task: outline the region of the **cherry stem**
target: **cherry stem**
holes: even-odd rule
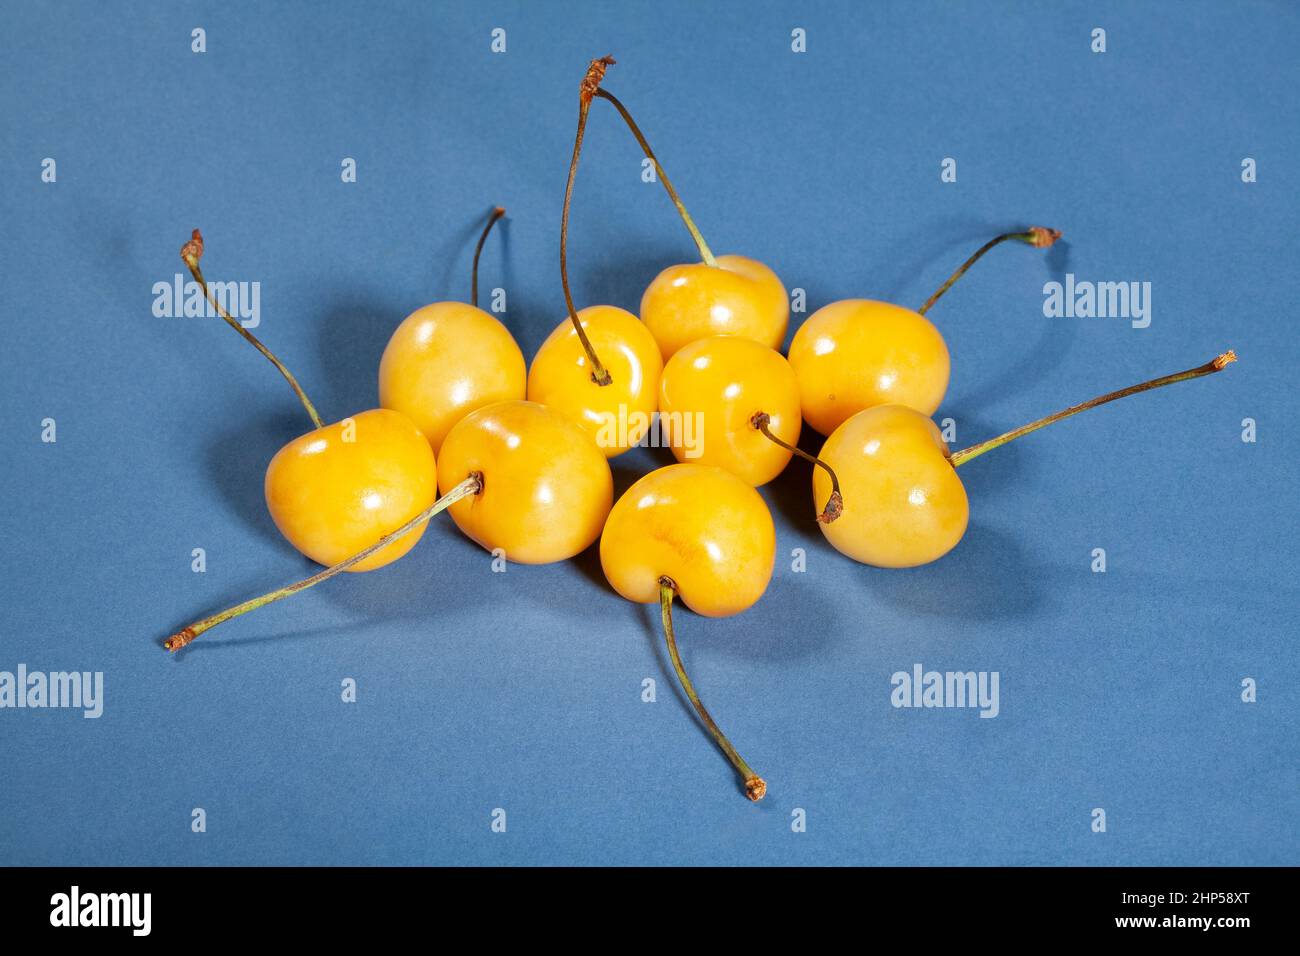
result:
[[[495,223],[505,215],[506,211],[504,207],[499,206],[494,208],[478,240],[473,258],[472,273],[471,304],[477,308],[478,302],[478,273],[480,256],[486,240]]]
[[[770,431],[770,414],[759,410],[750,419],[750,424],[769,440],[815,466],[819,466],[829,475],[832,485],[832,491],[823,510],[816,518],[819,523],[828,524],[837,519],[843,512],[844,504],[837,475],[829,465],[820,459],[779,438]]]
[[[600,386],[606,386],[612,383],[612,377],[599,360],[578,316],[571,292],[567,270],[567,244],[570,210],[574,185],[591,101],[591,92],[608,66],[614,63],[613,57],[604,57],[592,61],[582,82],[580,93],[580,108],[573,152],[569,169],[562,211],[562,221],[560,243],[560,268],[563,290],[567,308],[576,333],[591,365],[591,380]]]
[[[700,700],[684,668],[675,640],[672,618],[672,604],[677,591],[676,585],[670,577],[659,577],[661,611],[666,643],[678,678],[684,690],[709,732],[741,776],[748,799],[755,802],[761,800],[766,792],[766,782],[749,767],[717,725]]]
[[[949,462],[956,467],[984,453],[1046,426],[1079,413],[1115,400],[1171,384],[1202,377],[1219,371],[1238,359],[1235,352],[1230,350],[1203,365],[1181,372],[1165,376],[1112,392],[1073,406],[952,454]]]
[[[714,256],[642,132],[625,107],[613,94],[599,88],[594,91],[594,95],[611,103],[619,113],[638,142],[647,158],[653,163],[658,179],[662,184],[698,248],[702,261],[709,266],[716,267],[717,263]]]
[[[162,645],[168,650],[174,652],[186,646],[201,634],[221,623],[310,588],[352,567],[408,533],[457,501],[480,492],[484,486],[481,472],[474,472],[450,491],[405,524],[356,554],[305,579],[244,602],[191,624],[166,639]]]
[[[925,315],[938,299],[958,280],[965,274],[967,270],[992,248],[1008,240],[1016,240],[1024,242],[1036,248],[1049,248],[1061,235],[1061,231],[1044,227],[1034,226],[1025,231],[1003,234],[987,242],[959,267],[937,291],[932,295],[918,311],[920,315]]]
[[[242,336],[260,352],[278,369],[297,395],[317,429],[325,427],[313,404],[290,371],[261,341],[230,315],[211,293],[198,263],[205,249],[200,229],[193,229],[191,240],[182,246],[180,254],[196,282],[200,285],[207,299],[215,308],[223,320]]]

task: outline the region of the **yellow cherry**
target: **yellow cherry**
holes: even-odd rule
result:
[[[858,561],[880,567],[909,567],[934,561],[952,549],[965,533],[969,512],[965,490],[948,458],[947,447],[933,421],[922,413],[901,405],[880,405],[858,412],[833,431],[818,455],[840,476],[841,487],[850,504],[836,522],[822,526],[823,533],[836,549]],[[820,472],[813,473],[813,492],[816,501],[827,493],[829,483]]]
[[[801,429],[799,393],[794,373],[781,354],[752,340],[731,336],[713,336],[687,344],[668,361],[661,380],[659,406],[661,432],[677,460],[721,467],[756,487],[775,479],[794,455],[827,469],[831,492],[818,521],[834,521],[844,506],[836,477],[823,462],[796,447]]]
[[[934,421],[914,409],[896,405],[881,405],[856,413],[832,432],[819,454],[839,475],[848,505],[838,521],[821,527],[834,548],[862,563],[889,568],[913,567],[939,559],[957,545],[966,530],[969,514],[968,497],[955,469],[969,460],[1055,422],[1122,397],[1215,373],[1237,359],[1231,350],[1198,367],[1131,386],[1073,406],[963,450],[951,454]],[[813,476],[814,501],[822,499],[829,489],[829,481],[816,471]]]
[[[228,313],[210,291],[200,268],[205,243],[198,229],[181,249],[181,257],[219,315],[276,366],[299,398],[316,428],[284,446],[270,462],[263,482],[268,508],[279,530],[299,551],[321,564],[332,565],[370,546],[432,503],[437,480],[433,456],[414,424],[400,413],[378,409],[365,412],[326,427],[306,394],[282,361]],[[404,555],[420,537],[419,533],[349,564],[348,571],[366,571],[382,566]]]
[[[737,614],[756,604],[769,583],[774,564],[775,536],[771,515],[760,495],[749,485],[718,467],[694,464],[676,464],[655,470],[632,485],[612,508],[601,537],[600,558],[607,579],[619,594],[635,603],[660,603],[666,641],[676,674],[703,723],[740,774],[749,799],[757,801],[766,793],[766,783],[745,763],[702,704],[681,662],[672,625],[671,605],[675,595],[696,613],[713,618]]]
[[[441,302],[425,306],[408,316],[393,334],[383,354],[379,372],[379,394],[382,407],[403,412],[417,424],[436,454],[451,427],[469,412],[497,402],[524,397],[526,377],[523,355],[508,330],[497,319],[472,305],[456,302]]]
[[[612,475],[606,458],[583,428],[559,411],[533,402],[512,400],[480,409],[464,417],[446,436],[439,459],[440,479],[445,493],[472,474],[481,475],[481,491],[452,505],[449,513],[462,532],[489,551],[502,551],[508,561],[532,565],[564,560],[588,548],[599,536],[612,502]]]
[[[653,603],[659,599],[659,578],[671,576],[684,603],[696,613],[710,617],[731,616],[749,608],[763,595],[773,570],[775,542],[774,527],[768,506],[753,488],[721,468],[687,463],[662,467],[639,479],[623,494],[610,513],[600,540],[602,566],[612,586],[625,598],[640,603]]]
[[[1049,248],[1061,234],[1057,231],[1036,226],[1024,231],[1002,234],[980,248],[916,311],[888,303],[861,298],[834,302],[813,313],[795,333],[788,355],[799,382],[804,419],[817,431],[826,436],[858,411],[880,404],[900,403],[930,416],[940,405],[950,380],[950,352],[938,330],[925,316],[932,305],[986,252],[1005,241],[1017,240],[1038,248]]]
[[[607,457],[613,457],[638,444],[652,425],[663,364],[657,344],[645,326],[631,312],[611,306],[591,306],[576,314],[595,352],[603,358],[612,382],[604,387],[595,382],[587,352],[572,322],[566,318],[549,336],[534,357],[528,376],[528,400],[547,405],[571,417],[590,434]]]
[[[277,525],[291,517],[290,534],[322,537],[332,542],[341,534],[353,534],[364,543],[356,552],[308,578],[253,598],[185,627],[163,641],[167,650],[178,650],[212,627],[307,589],[342,572],[375,566],[374,561],[392,560],[416,543],[430,517],[450,508],[461,531],[486,548],[520,563],[541,563],[569,558],[595,542],[612,504],[612,479],[608,462],[581,427],[554,409],[524,401],[509,401],[472,412],[453,428],[444,442],[442,460],[443,495],[377,539],[356,528],[356,487],[399,491],[404,474],[393,454],[393,475],[374,467],[385,460],[386,441],[405,450],[414,459],[428,462],[430,483],[434,479],[432,451],[414,424],[388,409],[367,412],[352,419],[357,435],[365,435],[370,454],[361,457],[344,446],[343,423],[312,433],[286,446],[268,474],[268,500],[272,483],[276,490]],[[301,480],[313,497],[299,501],[279,501],[278,495],[291,493]],[[334,524],[312,525],[309,514],[317,508],[334,518]],[[311,441],[326,440],[325,448],[312,450]],[[359,495],[363,508],[372,503],[367,494]]]
[[[277,528],[294,547],[316,562],[327,566],[340,562],[399,527],[427,507],[435,498],[436,474],[434,456],[419,430],[407,417],[387,409],[373,409],[301,436],[281,447],[268,466],[264,483],[266,503]],[[350,571],[367,571],[383,566],[403,556],[421,537],[423,528],[353,566]]]
[[[459,302],[438,302],[416,310],[397,327],[384,350],[379,369],[379,404],[407,415],[422,431],[436,455],[451,426],[471,411],[501,401],[522,399],[525,395],[526,369],[523,354],[504,324],[477,306],[477,270],[479,254],[488,231],[505,210],[497,208],[488,222],[475,253],[471,304]]]
[[[656,339],[666,360],[688,343],[707,336],[734,335],[755,341],[772,349],[780,349],[784,341],[789,312],[786,290],[773,271],[759,261],[735,255],[716,257],[715,264],[700,263],[675,265],[663,270],[648,286],[641,301],[641,317]]]
[[[879,301],[857,299],[834,302],[814,312],[796,331],[789,352],[789,361],[797,379],[805,421],[826,436],[857,411],[887,403],[900,403],[930,416],[939,406],[949,383],[950,361],[945,341],[932,323],[914,310]]]
[[[687,343],[666,363],[659,387],[660,427],[678,461],[722,467],[754,487],[766,484],[783,471],[793,454],[788,448],[798,443],[801,427],[798,385],[791,367],[779,353],[752,340],[729,336],[712,336]],[[760,432],[753,421],[757,413],[765,413],[769,431],[787,445],[777,444]]]
[[[163,643],[168,650],[177,651],[214,626],[311,587],[342,572],[374,570],[402,557],[421,538],[427,520],[454,502],[481,489],[481,475],[471,475],[436,502],[437,479],[434,455],[425,437],[410,418],[390,409],[371,409],[326,427],[295,378],[272,352],[228,314],[209,290],[198,263],[203,253],[203,238],[197,229],[180,254],[219,315],[276,366],[294,390],[317,428],[285,445],[270,462],[263,484],[268,508],[276,525],[289,542],[310,558],[330,566],[297,583],[272,591],[195,622],[170,636]]]

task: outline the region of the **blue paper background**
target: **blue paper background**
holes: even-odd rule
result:
[[[1300,19],[1295,4],[727,3],[32,4],[6,1],[0,47],[0,251],[3,257],[0,669],[104,671],[105,714],[0,710],[0,861],[8,863],[513,863],[1298,864],[1295,310]],[[490,205],[507,204],[511,219],[486,249],[482,285],[508,289],[507,321],[528,357],[564,315],[556,266],[560,206],[584,64],[609,51],[619,57],[606,82],[638,117],[713,248],[763,259],[814,308],[843,297],[874,296],[917,306],[975,246],[1002,229],[1036,222],[1063,228],[1067,241],[1046,255],[1018,246],[995,251],[932,312],[954,355],[953,383],[938,417],[953,416],[962,446],[1093,394],[1201,363],[1229,346],[1243,359],[1224,374],[1113,405],[987,456],[963,470],[973,510],[967,538],[939,564],[904,572],[859,567],[830,549],[810,520],[807,468],[797,464],[763,492],[778,522],[778,565],[765,599],[733,620],[679,616],[679,640],[705,700],[772,789],[753,807],[675,689],[652,609],[626,604],[605,585],[594,550],[564,565],[490,573],[488,556],[441,519],[408,558],[378,573],[349,576],[221,628],[173,658],[157,642],[181,623],[311,571],[275,531],[260,496],[266,461],[307,423],[281,378],[217,320],[154,318],[151,287],[183,270],[176,251],[194,225],[205,230],[209,278],[262,282],[260,336],[291,365],[328,419],[375,405],[377,360],[393,327],[424,302],[467,296],[472,242]],[[658,185],[641,183],[638,148],[609,108],[596,103],[579,180],[570,253],[577,300],[635,308],[651,276],[694,251]],[[1001,715],[891,708],[889,675],[913,666],[1001,672]],[[1081,279],[1153,282],[1151,327],[1110,319],[1044,319],[1042,284],[1072,271]],[[641,449],[614,462],[619,490],[667,456]],[[958,182],[940,183],[942,158],[958,159]],[[359,702],[340,702],[342,678],[358,680]],[[508,53],[489,51],[492,28],[507,29]],[[341,158],[357,159],[358,182],[340,182]],[[40,182],[42,158],[57,159],[58,183]],[[1107,549],[1108,573],[1090,572],[1092,548]],[[58,420],[57,444],[39,441],[44,417]],[[1240,702],[1242,678],[1258,681],[1258,703]],[[1242,158],[1258,160],[1258,183],[1241,182]],[[190,832],[191,808],[207,810],[207,833]],[[1108,832],[1090,832],[1092,808],[1106,808]],[[190,52],[193,27],[206,28],[208,52]],[[790,52],[792,28],[807,30],[807,53]],[[1107,53],[1089,51],[1095,26],[1107,29]],[[206,548],[208,572],[191,573],[193,547]],[[658,681],[658,703],[640,701],[643,678]],[[792,549],[807,549],[807,573],[791,571]],[[490,832],[496,807],[508,810],[508,832]],[[1242,443],[1244,417],[1258,421],[1258,442]],[[807,833],[791,832],[792,809],[807,811]]]

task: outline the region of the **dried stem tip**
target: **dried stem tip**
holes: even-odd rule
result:
[[[184,262],[191,263],[197,263],[201,258],[203,254],[204,248],[203,238],[199,229],[195,228],[192,232],[192,238],[181,247],[180,254]]]
[[[1031,234],[1030,245],[1036,248],[1047,248],[1052,246],[1062,235],[1061,231],[1054,229],[1044,227],[1034,226],[1027,231]]]
[[[757,802],[763,799],[766,794],[767,786],[764,780],[760,777],[755,776],[745,780],[746,796],[753,802]]]
[[[196,638],[197,634],[193,627],[187,627],[176,634],[170,637],[163,642],[163,646],[168,650],[174,652],[186,646]]]
[[[588,106],[599,88],[608,67],[615,64],[617,60],[608,55],[591,61],[580,86],[580,101],[584,106]]]
[[[822,512],[818,514],[816,519],[819,523],[828,524],[836,520],[843,512],[844,502],[841,494],[837,489],[831,493]]]
[[[1233,362],[1237,361],[1237,356],[1234,350],[1228,350],[1228,351],[1216,357],[1212,362],[1212,364],[1216,370],[1220,370]]]

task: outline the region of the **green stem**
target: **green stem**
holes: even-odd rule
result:
[[[1207,363],[1198,367],[1145,382],[1080,403],[950,455],[950,462],[955,468],[984,453],[1053,423],[1087,410],[1121,398],[1167,385],[1208,375],[1219,371],[1237,359],[1236,352],[1229,350]]]
[[[819,523],[829,524],[838,518],[843,512],[844,504],[837,475],[833,469],[824,461],[779,438],[770,431],[770,415],[760,410],[750,417],[750,424],[769,440],[815,466],[821,467],[829,476],[832,484],[832,491],[823,510],[816,518]]]
[[[506,212],[505,208],[499,206],[494,208],[480,236],[474,253],[472,269],[472,293],[471,304],[477,308],[478,302],[478,273],[480,256],[486,240],[494,225]]]
[[[612,378],[599,359],[582,325],[571,293],[567,269],[567,244],[571,201],[590,105],[589,88],[594,79],[597,84],[606,67],[614,61],[609,56],[597,60],[593,60],[583,81],[580,97],[580,109],[573,152],[569,169],[562,210],[562,221],[560,241],[560,267],[563,292],[570,319],[591,366],[591,380],[600,386],[606,386],[612,383]]]
[[[918,311],[921,315],[925,315],[938,299],[976,262],[987,252],[1003,242],[1010,240],[1018,240],[1038,248],[1048,248],[1062,235],[1058,230],[1035,226],[1025,231],[1003,234],[987,242],[957,269],[949,278],[925,303]]]
[[[482,491],[483,481],[481,473],[474,472],[429,507],[403,525],[360,552],[303,580],[244,602],[187,626],[164,641],[163,646],[168,650],[174,652],[186,646],[202,633],[226,621],[310,588],[350,568],[400,538],[459,500]]]
[[[672,618],[672,605],[676,592],[676,586],[671,578],[664,576],[659,579],[662,620],[668,650],[679,681],[702,721],[719,746],[741,776],[748,798],[755,802],[762,799],[766,792],[766,782],[749,767],[717,725],[700,700],[683,666],[675,639]]]
[[[622,103],[612,94],[602,89],[595,89],[594,95],[610,102],[620,114],[641,147],[645,155],[653,164],[658,178],[664,187],[681,218],[696,244],[703,262],[712,267],[716,267],[717,263],[715,258],[642,132]]]
[[[226,311],[210,292],[199,265],[199,260],[203,253],[203,240],[199,229],[194,229],[192,235],[192,239],[181,248],[181,256],[195,280],[201,287],[207,299],[216,309],[222,318],[270,361],[280,372],[290,385],[306,410],[317,429],[325,427],[314,406],[291,372],[264,344]]]

